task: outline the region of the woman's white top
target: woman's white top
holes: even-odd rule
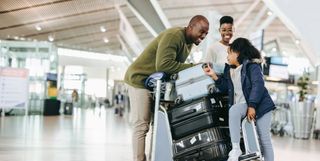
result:
[[[218,41],[214,43],[213,43],[207,50],[206,56],[203,61],[206,62],[211,62],[213,65],[214,70],[218,73],[223,73],[223,68],[224,70],[225,63],[227,63],[227,54],[228,46],[224,45]]]

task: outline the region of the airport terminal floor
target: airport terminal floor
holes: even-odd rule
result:
[[[114,108],[98,108],[91,109],[82,109],[76,108],[72,116],[64,116],[66,115],[54,116],[14,116],[2,117],[0,120],[0,160],[3,161],[92,161],[132,161],[131,136],[131,132],[128,123],[128,112],[122,117],[114,115]],[[277,136],[272,137],[275,153],[275,161],[315,161],[320,155],[320,140],[311,139],[307,140],[294,139],[288,136],[281,137]]]

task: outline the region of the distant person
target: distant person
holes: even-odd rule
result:
[[[124,96],[121,92],[117,92],[119,93],[115,95],[115,114],[119,114],[119,116],[122,116],[123,115],[124,105]]]
[[[74,102],[78,102],[79,97],[78,93],[76,89],[74,89],[71,95],[72,95],[72,101]]]

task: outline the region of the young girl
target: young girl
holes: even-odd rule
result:
[[[263,75],[261,69],[260,62],[261,64],[261,56],[259,51],[245,38],[238,38],[229,46],[227,60],[229,61],[224,70],[224,74],[218,77],[211,67],[204,68],[205,73],[215,80],[216,85],[222,92],[227,93],[228,91],[229,99],[229,127],[232,145],[232,149],[230,152],[228,161],[238,161],[238,157],[242,154],[239,144],[240,140],[240,129],[241,121],[246,115],[249,120],[256,120],[257,132],[258,133],[262,151],[265,161],[274,161],[274,155],[270,136],[271,118],[271,112],[275,107],[275,106],[267,90],[264,85]]]

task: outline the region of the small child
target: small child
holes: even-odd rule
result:
[[[272,147],[270,132],[272,111],[275,107],[274,103],[265,87],[260,62],[261,64],[261,54],[246,38],[238,38],[231,43],[228,52],[228,57],[227,55],[228,65],[225,67],[223,75],[218,76],[210,66],[204,69],[205,73],[211,77],[215,82],[218,89],[223,92],[229,94],[229,127],[232,145],[232,150],[230,151],[228,161],[238,161],[238,157],[242,154],[239,143],[240,141],[240,129],[241,121],[246,115],[249,120],[256,120],[257,132],[258,133],[262,151],[265,161],[274,161],[274,157],[273,146]]]

